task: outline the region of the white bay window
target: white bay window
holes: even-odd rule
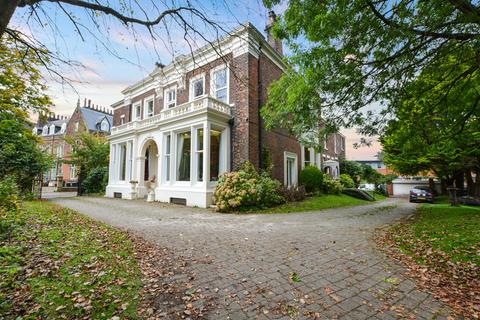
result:
[[[212,86],[212,95],[217,99],[226,103],[228,103],[228,69],[226,66],[221,68],[212,70],[212,82],[211,80]]]

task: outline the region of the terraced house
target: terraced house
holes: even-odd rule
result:
[[[327,137],[325,154],[318,154],[312,149],[302,147],[294,137],[284,130],[265,131],[259,112],[261,107],[266,102],[268,85],[279,78],[286,67],[282,59],[282,43],[272,37],[268,31],[276,16],[272,11],[267,29],[267,39],[251,24],[242,25],[213,45],[208,45],[190,54],[176,57],[172,63],[166,66],[158,65],[150,75],[122,91],[124,98],[111,106],[114,110],[113,126],[110,137],[111,147],[109,181],[106,192],[107,196],[129,199],[146,196],[150,192],[150,198],[158,201],[180,203],[205,207],[210,206],[216,182],[222,173],[238,168],[241,163],[248,160],[257,167],[263,167],[267,158],[273,165],[272,176],[288,185],[297,184],[299,170],[306,165],[318,165],[323,162],[322,170],[338,176],[338,159],[345,156],[343,135],[335,134]]]

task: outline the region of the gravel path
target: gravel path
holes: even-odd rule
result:
[[[414,282],[404,276],[404,269],[387,258],[376,249],[370,238],[375,227],[381,226],[412,214],[415,206],[402,199],[390,199],[370,205],[294,214],[231,215],[214,213],[208,210],[137,201],[84,197],[80,198],[59,198],[51,200],[61,205],[78,211],[114,226],[130,230],[159,245],[173,250],[176,256],[192,261],[188,268],[195,276],[191,279],[182,279],[182,275],[175,275],[165,281],[190,281],[195,294],[200,294],[214,302],[212,307],[202,306],[202,299],[195,301],[194,308],[204,308],[204,317],[211,319],[302,319],[309,318],[332,319],[392,319],[401,318],[424,319],[446,319],[449,310],[429,294],[416,289]]]

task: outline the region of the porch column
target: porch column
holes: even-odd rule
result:
[[[110,147],[109,169],[109,184],[110,184],[115,181],[116,181],[116,177],[115,173],[116,167],[116,144],[111,144]]]
[[[231,148],[230,141],[231,141],[230,137],[231,133],[230,128],[229,126],[222,131],[221,140],[221,144],[223,144],[224,148],[223,153],[221,156],[223,160],[224,165],[222,169],[219,173],[220,174],[224,173],[225,172],[230,172],[231,170],[230,166],[231,162],[230,157],[231,159]]]
[[[205,121],[203,128],[204,132],[203,139],[203,175],[204,179],[203,183],[205,187],[208,187],[208,185],[210,181],[210,131],[210,123],[206,122]]]

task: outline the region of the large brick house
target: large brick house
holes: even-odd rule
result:
[[[338,176],[338,159],[345,156],[343,135],[334,134],[326,140],[326,153],[320,155],[312,149],[302,147],[294,137],[284,130],[265,131],[259,111],[265,103],[269,84],[281,76],[286,67],[282,59],[282,44],[268,34],[266,39],[252,24],[244,24],[220,40],[214,47],[208,45],[189,55],[180,56],[167,66],[159,65],[145,78],[122,91],[124,98],[110,106],[114,109],[113,126],[110,137],[110,163],[109,182],[106,192],[107,197],[119,197],[129,199],[145,196],[150,187],[153,191],[155,200],[165,202],[179,202],[204,207],[210,206],[217,179],[221,173],[237,169],[241,163],[247,160],[257,167],[263,167],[267,154],[273,164],[273,177],[290,186],[297,183],[299,170],[305,165],[320,165],[323,156],[324,170]],[[269,19],[275,20],[273,12]]]
[[[70,146],[65,141],[65,136],[72,137],[82,132],[97,133],[107,135],[110,131],[113,124],[113,116],[110,110],[92,104],[90,100],[85,99],[82,107],[79,100],[71,116],[61,116],[50,114],[40,117],[32,132],[39,135],[41,139],[42,149],[52,155],[54,159],[53,167],[43,175],[45,184],[49,186],[61,187],[76,187],[78,182],[77,169],[75,166],[63,162],[69,158],[70,152]],[[61,182],[61,186],[57,184]]]

